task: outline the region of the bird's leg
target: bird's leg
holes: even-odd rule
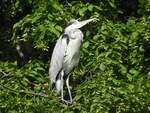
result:
[[[66,80],[66,84],[68,89],[70,100],[70,101],[64,99],[63,92],[63,85],[62,83],[61,94],[61,101],[66,104],[72,104],[72,99],[71,92],[69,88],[69,78],[70,74],[69,74]],[[61,81],[63,81],[64,71],[62,71],[61,74]]]
[[[67,78],[66,83],[69,95],[70,101],[69,103],[72,104],[73,100],[72,102],[72,97],[71,92],[69,86],[69,81],[70,73]]]
[[[61,91],[61,100],[64,100],[63,93],[63,81],[64,71],[61,71],[61,84],[62,82],[61,86],[62,84],[61,88],[62,86]]]
[[[71,104],[71,102],[64,99],[63,92],[63,85],[62,83],[61,94],[61,101],[66,104]],[[62,71],[61,74],[61,81],[63,81],[64,71]]]

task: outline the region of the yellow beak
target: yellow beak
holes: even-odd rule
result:
[[[95,20],[97,18],[93,18],[91,19],[90,19],[78,22],[76,26],[76,28],[80,28],[89,23]]]

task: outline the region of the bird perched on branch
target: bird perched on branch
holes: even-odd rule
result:
[[[69,78],[73,69],[74,68],[78,65],[80,57],[79,52],[80,54],[80,49],[81,43],[83,39],[83,34],[81,30],[79,28],[83,27],[85,25],[90,22],[91,22],[96,19],[94,18],[86,20],[82,21],[72,20],[67,24],[69,25],[65,28],[64,32],[57,41],[57,42],[54,48],[52,55],[49,71],[50,79],[50,88],[55,88],[57,91],[57,93],[61,94],[61,101],[67,104],[72,104],[73,102],[70,89],[69,86]],[[70,101],[64,99],[63,92],[63,88],[65,81],[68,90]]]

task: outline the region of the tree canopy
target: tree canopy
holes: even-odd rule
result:
[[[3,113],[36,113],[53,113],[57,112],[64,113],[120,113],[137,113],[150,112],[150,33],[150,0],[71,0],[1,0],[0,3],[0,111]],[[97,18],[97,21],[86,26],[82,30],[84,34],[84,39],[81,51],[81,57],[79,65],[72,73],[71,82],[70,82],[73,95],[73,99],[76,103],[70,106],[64,104],[59,101],[59,97],[54,90],[48,90],[49,77],[48,72],[51,55],[57,39],[63,32],[65,27],[70,19],[84,20],[90,18]],[[18,66],[21,61],[16,50],[17,44],[27,44],[27,47],[31,43],[31,48],[25,50],[25,54],[28,58],[23,65]],[[27,55],[28,50],[32,48],[31,54]],[[67,99],[69,95],[65,95]]]

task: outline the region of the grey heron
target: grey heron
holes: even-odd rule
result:
[[[83,27],[83,26],[92,21],[96,19],[94,18],[86,20],[82,21],[72,20],[67,24],[69,25],[65,28],[64,32],[57,41],[56,45],[55,46],[52,54],[50,66],[49,70],[50,80],[50,88],[54,88],[56,89],[58,94],[61,94],[61,101],[66,103],[67,104],[72,104],[73,101],[72,100],[71,92],[69,86],[69,78],[71,74],[70,74],[73,69],[73,68],[77,66],[79,62],[80,55],[79,55],[81,43],[83,39],[83,34],[81,30],[79,28]],[[65,100],[63,94],[64,78],[66,78],[66,85],[68,90],[70,101]]]

